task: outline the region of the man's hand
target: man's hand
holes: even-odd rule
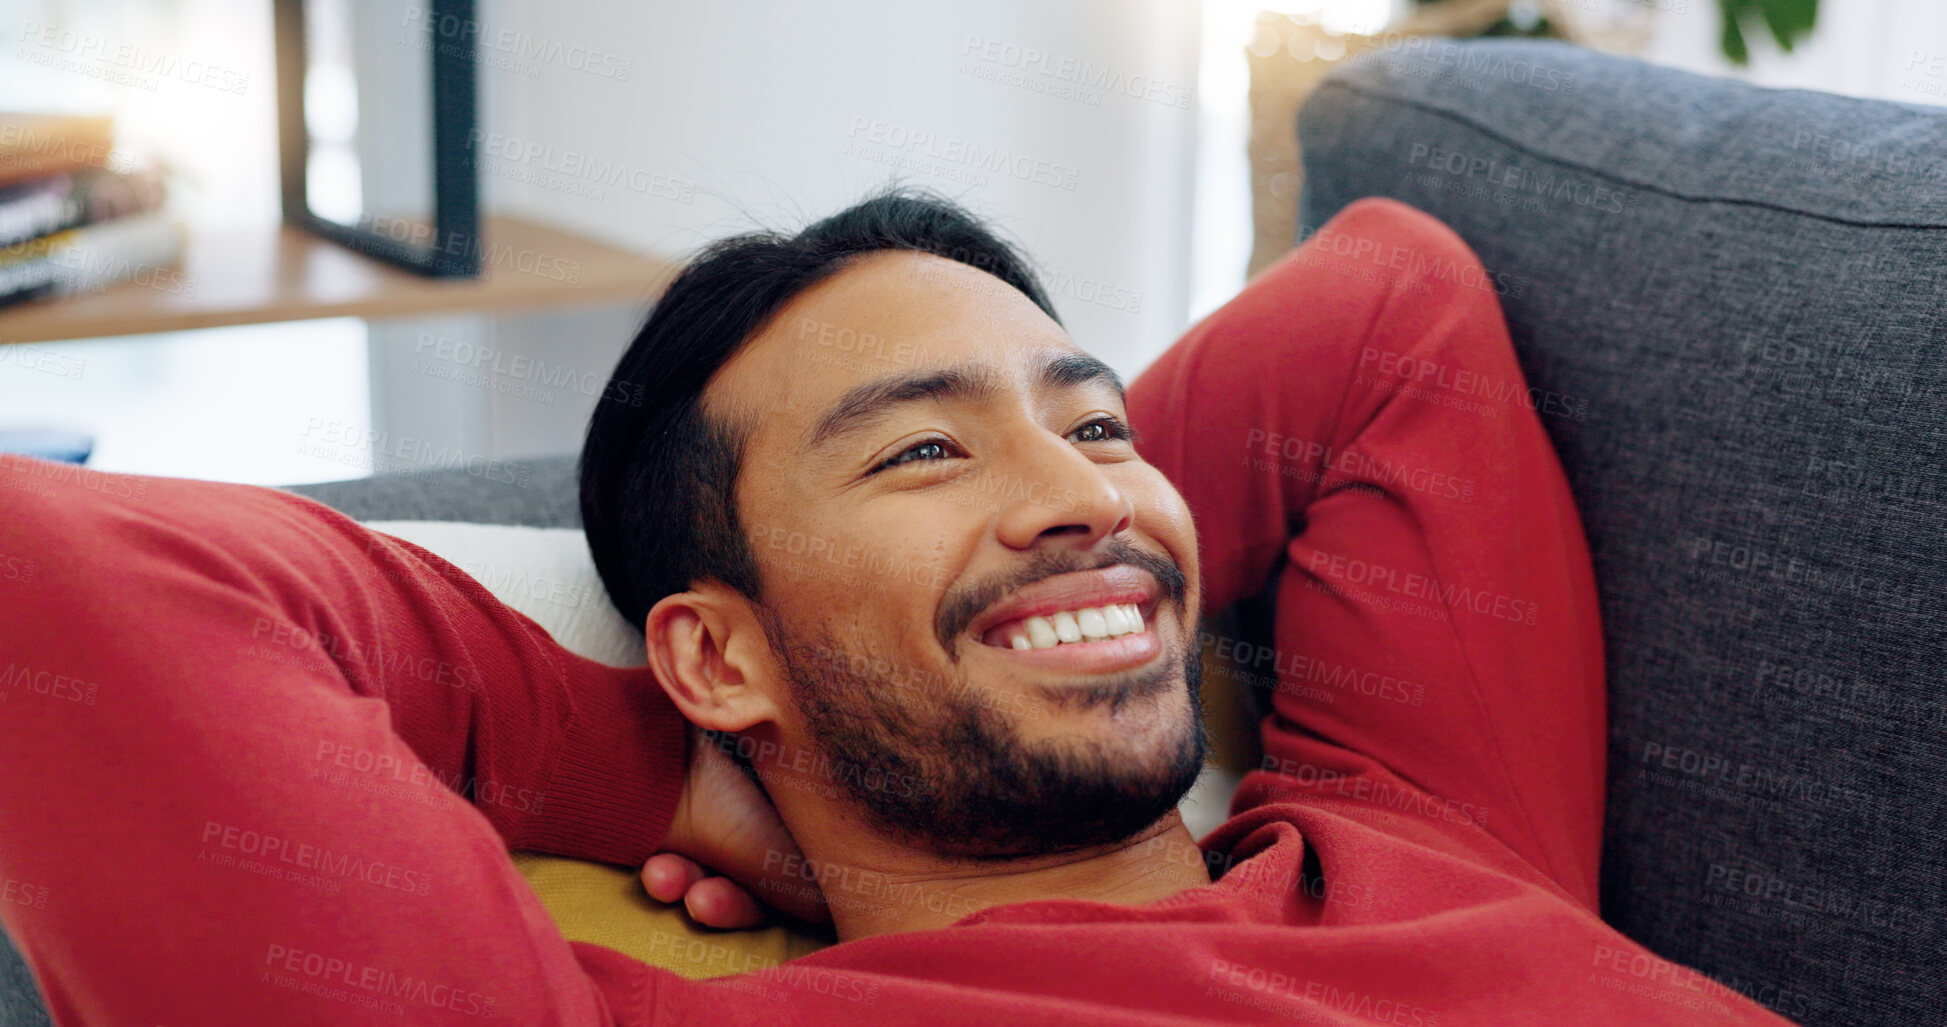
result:
[[[684,789],[662,849],[644,864],[640,875],[649,896],[667,904],[681,900],[696,922],[717,928],[745,928],[761,924],[765,918],[760,902],[802,920],[829,922],[829,911],[815,883],[783,872],[786,865],[800,866],[801,852],[768,798],[735,761],[692,724],[690,731],[690,766]]]

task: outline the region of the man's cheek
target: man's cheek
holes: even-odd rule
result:
[[[1146,505],[1138,505],[1138,517],[1142,518],[1144,509],[1151,510],[1149,532],[1158,539],[1176,562],[1186,581],[1185,604],[1192,616],[1196,615],[1200,598],[1198,591],[1200,562],[1193,514],[1183,497],[1161,471],[1153,468],[1154,486]]]

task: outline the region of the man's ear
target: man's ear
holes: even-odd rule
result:
[[[706,580],[690,590],[666,596],[652,607],[644,624],[648,662],[668,696],[689,721],[712,731],[741,732],[760,722],[775,720],[778,712],[769,689],[777,670],[764,627],[744,596],[727,586]]]

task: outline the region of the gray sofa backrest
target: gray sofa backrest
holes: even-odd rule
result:
[[[1305,167],[1300,238],[1358,197],[1390,195],[1451,224],[1481,255],[1508,318],[1534,402],[1566,465],[1592,545],[1605,622],[1611,703],[1603,916],[1662,955],[1700,969],[1796,1020],[1820,1024],[1947,1023],[1947,546],[1947,109],[1759,89],[1541,41],[1397,41],[1333,73],[1298,116]]]
[[[289,491],[320,501],[358,520],[430,520],[543,527],[581,527],[576,454],[517,462],[500,460],[479,468],[456,467],[416,472],[383,474],[367,478],[287,487]]]

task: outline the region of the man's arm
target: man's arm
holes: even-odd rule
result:
[[[33,890],[36,902],[0,907],[64,1023],[307,1022],[490,1013],[524,1022],[593,1022],[606,1016],[587,974],[505,854],[509,846],[637,865],[662,841],[684,785],[687,726],[644,669],[621,671],[574,657],[444,561],[299,498],[269,490],[92,472],[23,458],[0,457],[0,555],[32,571],[0,583],[0,830],[0,877]]]
[[[1390,200],[1354,203],[1169,350],[1130,388],[1129,407],[1146,458],[1163,469],[1187,499],[1199,528],[1207,612],[1276,585],[1277,629],[1274,652],[1245,651],[1246,669],[1276,682],[1264,736],[1270,774],[1253,774],[1239,791],[1237,809],[1293,796],[1390,808],[1410,822],[1479,826],[1593,909],[1603,801],[1605,708],[1601,635],[1589,558],[1573,501],[1513,354],[1491,278],[1459,237],[1431,217]]]

